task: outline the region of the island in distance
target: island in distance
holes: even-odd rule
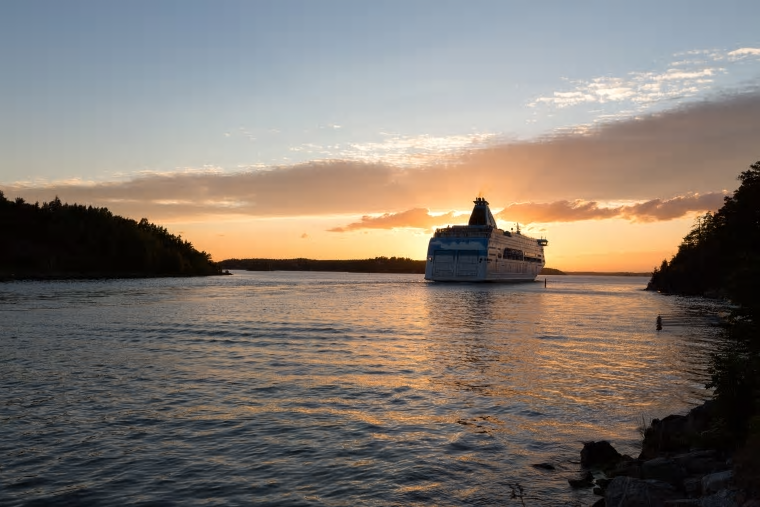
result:
[[[3,246],[0,250],[0,280],[38,279],[129,278],[145,277],[222,275],[222,269],[206,252],[198,251],[188,242],[145,219],[137,221],[112,214],[107,208],[62,203],[57,196],[52,202],[30,204],[19,198],[10,201],[0,190],[0,228],[3,232]]]

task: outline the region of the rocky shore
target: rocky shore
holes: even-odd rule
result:
[[[760,507],[760,501],[750,498],[750,493],[734,485],[733,456],[721,443],[721,435],[714,430],[714,402],[708,401],[684,415],[670,415],[661,420],[654,419],[645,431],[641,454],[636,458],[620,454],[608,441],[586,442],[581,451],[581,465],[584,470],[580,478],[567,480],[572,488],[594,488],[594,493],[602,497],[592,507],[664,507],[668,506],[731,507]]]

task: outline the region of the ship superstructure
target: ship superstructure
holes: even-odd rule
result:
[[[525,282],[534,280],[545,264],[544,247],[548,245],[548,239],[535,239],[522,234],[518,225],[516,230],[506,231],[499,229],[489,207],[489,203],[481,196],[474,201],[474,207],[467,225],[458,225],[437,229],[429,242],[425,275],[425,279],[434,281],[495,282]]]

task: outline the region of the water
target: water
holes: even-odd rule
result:
[[[510,497],[510,484],[522,484],[527,505],[590,505],[595,499],[589,490],[571,491],[566,479],[578,476],[581,440],[610,439],[621,453],[638,454],[640,420],[685,411],[705,397],[706,358],[718,332],[709,322],[718,309],[707,302],[643,292],[644,278],[549,276],[548,282],[517,285],[432,284],[415,275],[375,275],[335,273],[238,273],[228,278],[0,283],[0,505],[23,505],[520,505]],[[655,332],[656,315],[666,315],[663,332]],[[539,470],[531,464],[552,462],[555,471]]]

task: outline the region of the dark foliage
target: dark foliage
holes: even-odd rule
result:
[[[710,387],[715,388],[714,395],[720,409],[723,428],[736,441],[741,441],[749,432],[750,422],[760,409],[760,161],[739,175],[741,185],[732,195],[725,198],[723,207],[715,213],[709,213],[699,219],[695,227],[684,239],[677,253],[670,262],[664,260],[659,268],[654,269],[648,289],[677,294],[722,296],[729,299],[737,306],[726,324],[724,345],[713,356]]]
[[[739,441],[747,435],[749,423],[755,415],[760,414],[760,339],[757,322],[735,315],[730,320],[726,328],[726,339],[718,352],[714,353],[710,367],[711,380],[707,387],[714,388],[714,395],[721,413],[723,429],[728,432],[733,440]]]
[[[757,314],[760,309],[760,299],[757,294],[760,277],[760,161],[739,175],[741,185],[732,195],[725,198],[723,207],[715,213],[708,213],[699,219],[693,229],[684,239],[677,253],[670,262],[664,260],[659,268],[655,268],[648,288],[669,293],[696,295],[725,295],[749,313]]]
[[[143,219],[139,222],[112,214],[108,209],[74,204],[64,204],[57,197],[49,203],[28,204],[20,197],[11,202],[0,192],[0,279],[166,276],[220,275],[220,268],[210,260],[209,254],[196,250],[190,243]]]

